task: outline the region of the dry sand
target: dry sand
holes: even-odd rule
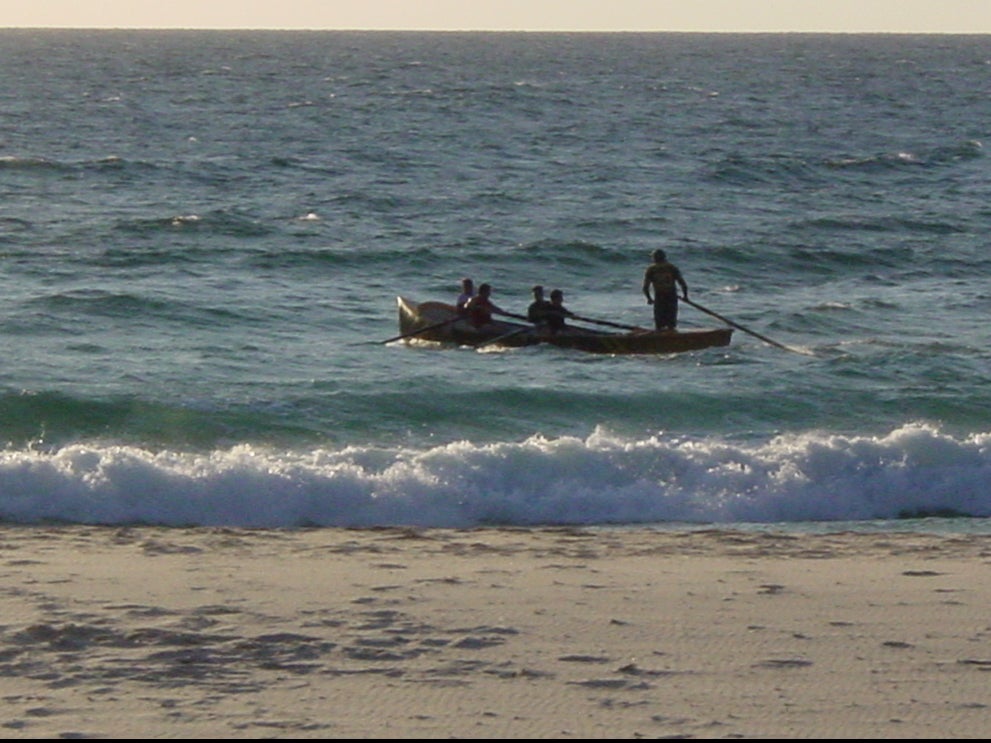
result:
[[[256,531],[204,529],[0,527],[3,614],[0,623],[0,688],[3,737],[333,738],[338,737],[587,738],[726,737],[955,738],[991,735],[991,537],[899,534],[774,535],[711,530],[677,532],[557,529]]]

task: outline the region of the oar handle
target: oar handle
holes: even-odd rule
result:
[[[643,330],[643,328],[609,321],[590,318],[574,315],[573,318],[575,320],[623,329],[633,331],[638,331]]]

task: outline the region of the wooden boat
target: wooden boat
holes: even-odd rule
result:
[[[613,332],[569,326],[554,335],[526,323],[505,321],[499,318],[482,328],[476,328],[466,320],[458,318],[455,306],[433,301],[418,303],[397,296],[400,335],[397,339],[426,341],[457,345],[518,347],[534,345],[541,343],[593,353],[610,354],[667,354],[729,345],[733,330],[728,328],[666,331],[640,329],[624,332]]]

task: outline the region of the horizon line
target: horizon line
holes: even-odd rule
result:
[[[938,30],[816,29],[635,29],[539,28],[452,28],[362,27],[251,26],[236,27],[220,26],[53,26],[25,26],[0,26],[0,30],[47,31],[264,31],[339,32],[480,33],[528,33],[651,34],[790,34],[869,35],[990,35],[991,31]]]

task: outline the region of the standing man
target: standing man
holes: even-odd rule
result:
[[[688,287],[679,269],[673,264],[668,262],[664,250],[657,249],[652,252],[652,262],[645,271],[642,289],[648,304],[652,304],[656,330],[675,330],[677,325],[678,305],[677,287],[681,287],[683,299],[688,300]]]

